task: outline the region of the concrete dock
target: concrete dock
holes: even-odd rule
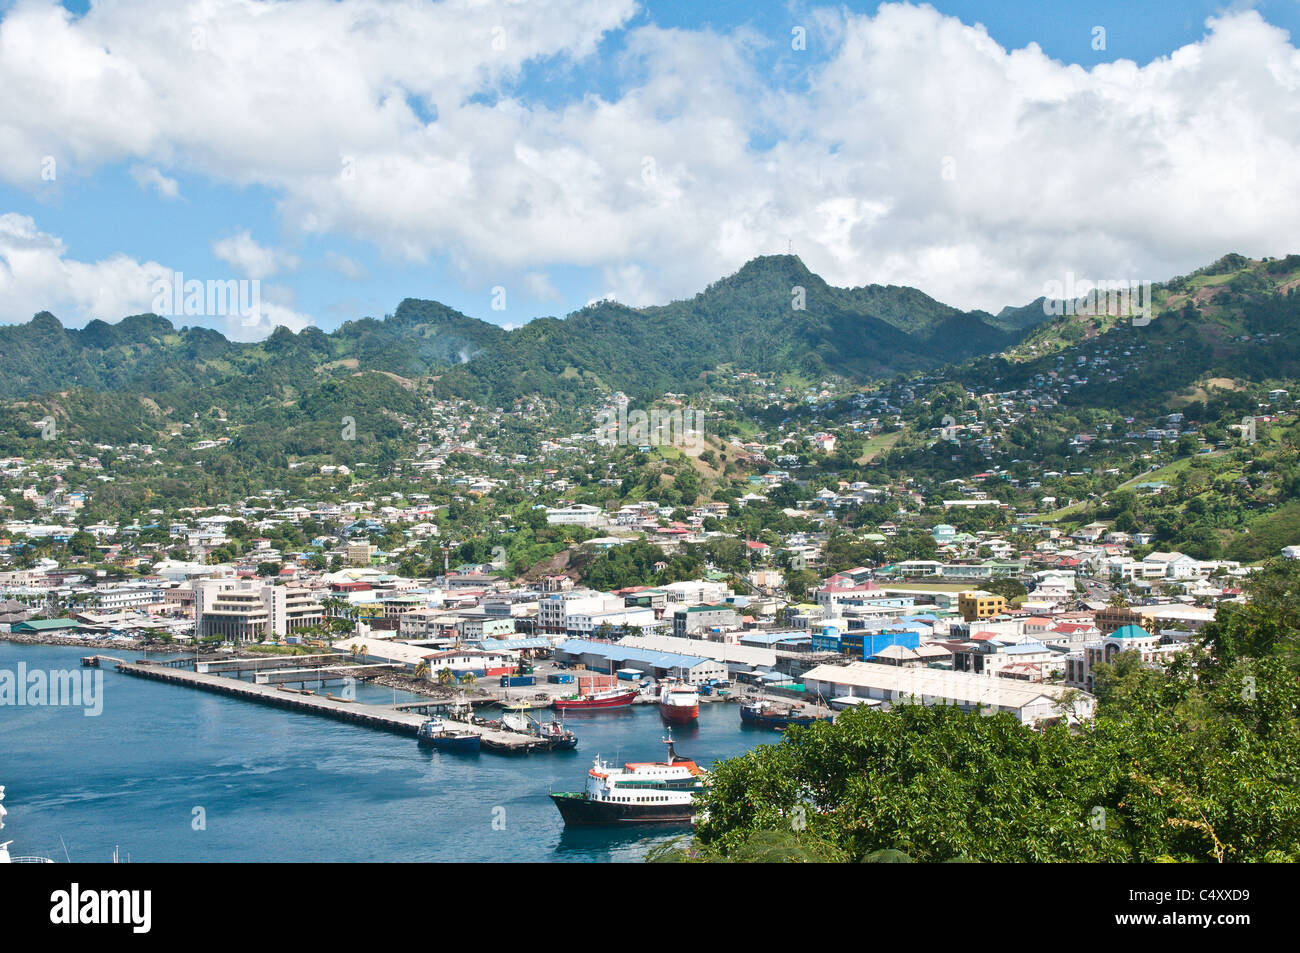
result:
[[[145,661],[117,663],[116,670],[124,674],[216,693],[289,710],[329,717],[367,727],[413,736],[426,718],[423,714],[393,706],[374,705],[281,689],[273,685],[244,682],[233,678]],[[481,736],[484,747],[503,751],[526,752],[543,746],[528,735],[443,719],[450,729],[471,731]]]

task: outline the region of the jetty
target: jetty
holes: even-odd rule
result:
[[[365,727],[413,736],[426,718],[419,711],[406,709],[403,705],[390,706],[362,703],[352,700],[293,690],[282,682],[275,684],[243,681],[229,676],[197,671],[179,665],[177,659],[162,663],[144,660],[137,662],[118,662],[115,670],[127,675],[224,695],[243,700],[308,714],[329,717]],[[443,719],[450,729],[471,731],[481,736],[483,746],[489,750],[517,753],[543,749],[543,743],[526,734]]]
[[[100,668],[104,662],[122,664],[124,660],[115,657],[99,654],[92,655],[81,657],[81,665],[85,667]]]

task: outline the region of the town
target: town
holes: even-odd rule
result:
[[[436,686],[518,673],[539,658],[602,674],[725,685],[801,704],[884,707],[903,698],[1013,714],[1027,725],[1090,717],[1096,669],[1125,651],[1156,667],[1186,648],[1223,602],[1240,602],[1249,563],[1158,549],[1158,531],[1138,524],[1131,507],[1116,519],[1083,521],[1082,489],[1093,476],[1148,500],[1177,491],[1172,480],[1149,479],[1167,461],[1198,466],[1240,458],[1270,428],[1294,421],[1293,401],[1283,389],[1262,394],[1250,429],[1199,428],[1177,414],[1117,437],[1111,424],[1070,438],[1073,454],[1098,465],[1067,470],[996,463],[1026,415],[1050,410],[1052,392],[1079,385],[1078,375],[1058,375],[1024,391],[964,395],[976,410],[927,429],[936,392],[952,384],[924,377],[863,395],[782,391],[755,374],[739,374],[695,412],[711,439],[693,434],[694,467],[676,440],[627,444],[604,423],[629,412],[622,393],[595,411],[590,432],[544,434],[524,453],[507,420],[539,411],[528,403],[510,413],[461,402],[433,401],[428,425],[412,427],[413,454],[364,479],[344,464],[321,464],[298,488],[327,487],[323,498],[292,498],[276,487],[231,504],[155,507],[125,523],[96,501],[118,479],[200,464],[229,437],[160,446],[65,444],[69,457],[0,459],[1,510],[10,513],[0,540],[0,628],[12,639],[83,645],[230,650],[299,646],[384,665]],[[835,455],[837,444],[911,436],[938,450],[973,443],[987,469],[963,479],[909,478],[883,483],[841,477],[862,465]],[[745,404],[788,415],[772,435],[727,420],[717,408]],[[683,406],[684,395],[667,394],[663,406]],[[235,425],[216,416],[204,432]]]

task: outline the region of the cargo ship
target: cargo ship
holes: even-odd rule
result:
[[[780,730],[793,725],[802,726],[809,725],[819,721],[830,721],[835,716],[801,709],[795,706],[776,703],[765,699],[746,700],[740,704],[741,723],[759,727]]]
[[[579,793],[553,793],[549,795],[559,810],[566,826],[589,826],[635,824],[690,824],[696,815],[694,798],[704,790],[706,772],[692,760],[677,756],[670,736],[664,742],[668,748],[668,759],[662,762],[628,763],[620,770],[597,757],[588,773],[585,790]]]
[[[661,687],[659,698],[659,709],[662,719],[672,724],[687,724],[697,721],[699,714],[699,693],[695,688],[680,681],[665,681]]]
[[[640,692],[637,688],[628,689],[612,688],[608,689],[576,694],[571,696],[553,699],[553,707],[559,711],[596,710],[629,707]]]

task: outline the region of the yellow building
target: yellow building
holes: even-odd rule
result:
[[[958,609],[964,620],[968,622],[973,622],[990,618],[1002,614],[1006,609],[1006,601],[1004,597],[981,590],[973,590],[959,593],[958,600]]]

